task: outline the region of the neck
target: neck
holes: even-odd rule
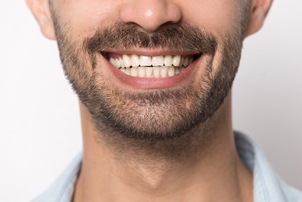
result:
[[[231,119],[231,101],[229,96],[223,105],[209,121],[191,131],[191,134],[184,135],[176,140],[156,141],[146,143],[137,141],[135,142],[125,139],[99,138],[104,136],[95,130],[91,116],[84,106],[81,106],[82,119],[83,123],[83,138],[84,148],[82,169],[76,187],[74,202],[91,201],[108,201],[121,202],[134,201],[211,201],[252,201],[251,193],[252,187],[252,180],[251,175],[239,159],[235,149]]]

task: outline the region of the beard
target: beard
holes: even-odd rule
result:
[[[118,23],[95,31],[93,36],[85,38],[81,41],[72,41],[69,35],[72,31],[68,24],[63,25],[53,13],[53,17],[61,59],[65,73],[73,88],[82,102],[90,112],[96,127],[100,133],[109,136],[117,136],[129,139],[148,141],[167,140],[177,139],[189,133],[195,127],[203,124],[210,119],[221,105],[231,88],[239,64],[242,45],[242,34],[238,32],[226,36],[221,40],[217,40],[214,35],[204,30],[185,23],[179,24],[170,24],[163,26],[154,33],[147,33],[139,29],[137,25],[131,24]],[[149,49],[162,48],[170,50],[187,50],[201,53],[201,57],[208,55],[206,72],[202,77],[193,79],[179,86],[165,89],[152,89],[137,91],[125,91],[114,86],[109,79],[102,75],[98,69],[102,69],[102,63],[98,61],[97,57],[103,50],[112,49],[128,49],[133,47],[145,48]],[[214,57],[220,55],[219,66],[214,68]]]

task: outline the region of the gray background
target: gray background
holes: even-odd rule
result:
[[[27,9],[23,0],[0,0],[0,41],[0,139],[0,201],[11,202],[28,201],[48,186],[59,174],[62,170],[81,149],[81,133],[77,99],[64,77],[59,60],[55,42],[44,39],[40,33],[37,25]],[[266,153],[267,157],[277,172],[290,184],[302,189],[302,78],[302,11],[302,0],[275,0],[273,7],[263,29],[257,34],[248,38],[245,43],[241,65],[233,90],[234,127],[238,130],[245,132],[254,138]]]

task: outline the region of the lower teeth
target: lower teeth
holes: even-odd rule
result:
[[[165,66],[159,66],[157,67],[137,67],[119,68],[119,70],[126,74],[130,76],[136,77],[153,78],[162,78],[171,77],[176,75],[182,71],[182,70],[186,68],[182,67],[178,67],[170,66],[169,67]]]

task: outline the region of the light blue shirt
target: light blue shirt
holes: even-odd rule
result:
[[[246,165],[253,173],[253,182],[254,202],[302,202],[302,192],[299,191],[289,186],[281,179],[274,172],[265,158],[262,152],[259,148],[250,138],[246,136],[236,132],[235,135],[235,139],[237,150],[241,159]],[[31,202],[70,202],[72,198],[74,190],[74,187],[81,165],[82,154],[78,155],[56,181],[49,189],[33,201]]]

